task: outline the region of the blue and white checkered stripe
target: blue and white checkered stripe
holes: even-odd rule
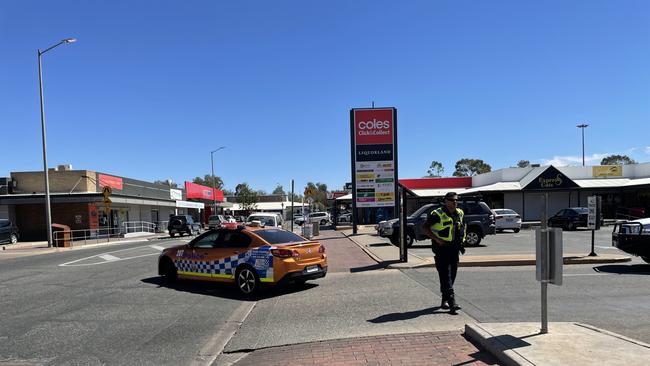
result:
[[[246,263],[255,268],[262,282],[269,282],[273,281],[273,258],[270,251],[271,247],[267,246],[253,249],[249,251],[214,261],[194,261],[182,258],[175,261],[176,266],[179,273],[194,274],[214,277],[229,278],[234,278],[234,272],[239,264]]]

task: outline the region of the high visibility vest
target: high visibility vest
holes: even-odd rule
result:
[[[446,242],[451,242],[453,238],[453,219],[447,215],[443,207],[439,207],[439,208],[432,211],[431,213],[439,216],[440,220],[431,226],[431,230],[434,235],[438,238]],[[465,242],[465,225],[463,222],[464,212],[460,208],[456,208],[457,212],[459,216],[459,221],[457,224],[460,230],[462,238],[461,242]]]

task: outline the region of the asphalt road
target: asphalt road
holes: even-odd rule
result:
[[[160,248],[182,243],[188,240],[166,240],[133,244],[127,244],[0,260],[0,363],[85,365],[128,364],[146,365],[208,363],[196,355],[210,355],[212,349],[218,346],[219,337],[234,318],[246,315],[252,306],[238,298],[235,289],[226,286],[185,283],[171,287],[165,285],[157,275],[157,261]]]
[[[568,265],[563,267],[563,282],[562,286],[548,285],[548,322],[579,322],[586,323],[636,339],[650,344],[650,288],[647,283],[650,278],[650,265],[635,257],[632,262],[611,264],[583,265]],[[535,280],[535,266],[524,266],[522,267],[494,267],[490,268],[468,267],[460,268],[455,287],[456,295],[464,312],[481,322],[541,322],[541,284]],[[427,288],[438,290],[439,284],[434,268],[403,270],[403,272]]]

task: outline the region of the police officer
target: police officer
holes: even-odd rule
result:
[[[441,309],[450,309],[450,314],[455,315],[457,310],[460,309],[455,300],[453,286],[456,277],[459,259],[459,252],[464,254],[465,250],[463,246],[465,239],[465,225],[463,221],[464,213],[461,209],[457,208],[458,198],[456,192],[448,192],[444,197],[444,205],[430,212],[423,226],[424,233],[432,239],[432,249],[435,255],[435,263],[439,276],[442,298]]]

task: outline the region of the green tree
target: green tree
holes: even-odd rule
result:
[[[427,171],[428,177],[441,177],[444,171],[444,167],[443,167],[442,163],[441,163],[437,161],[432,161],[428,170]]]
[[[284,196],[286,194],[284,190],[282,185],[278,184],[277,184],[275,189],[272,192],[273,195],[280,195]]]
[[[317,182],[319,183],[308,182],[305,188],[305,192],[309,188],[314,192],[311,197],[314,201],[313,205],[314,209],[318,211],[324,211],[327,207],[327,185],[323,183]]]
[[[249,212],[255,210],[257,202],[259,201],[258,197],[258,193],[250,188],[246,182],[237,185],[235,189],[235,194],[238,198],[238,202],[242,205],[243,210]]]
[[[604,157],[601,161],[600,165],[623,165],[636,164],[637,162],[626,155],[611,155]]]
[[[531,162],[527,160],[521,160],[517,163],[517,167],[521,168],[528,167],[532,164],[529,163]]]
[[[156,180],[152,183],[167,186],[171,188],[178,188],[178,184],[172,181],[170,180],[172,179],[168,179],[164,181],[158,180]]]
[[[203,178],[196,176],[192,181],[193,183],[209,187],[213,187],[212,182],[212,175],[206,174]],[[223,189],[223,182],[221,178],[219,176],[215,176],[215,183],[214,188],[219,190]]]
[[[491,170],[491,166],[480,159],[473,159],[465,158],[457,161],[455,165],[455,169],[453,176],[459,177],[468,176],[473,176],[478,174],[490,172]]]

